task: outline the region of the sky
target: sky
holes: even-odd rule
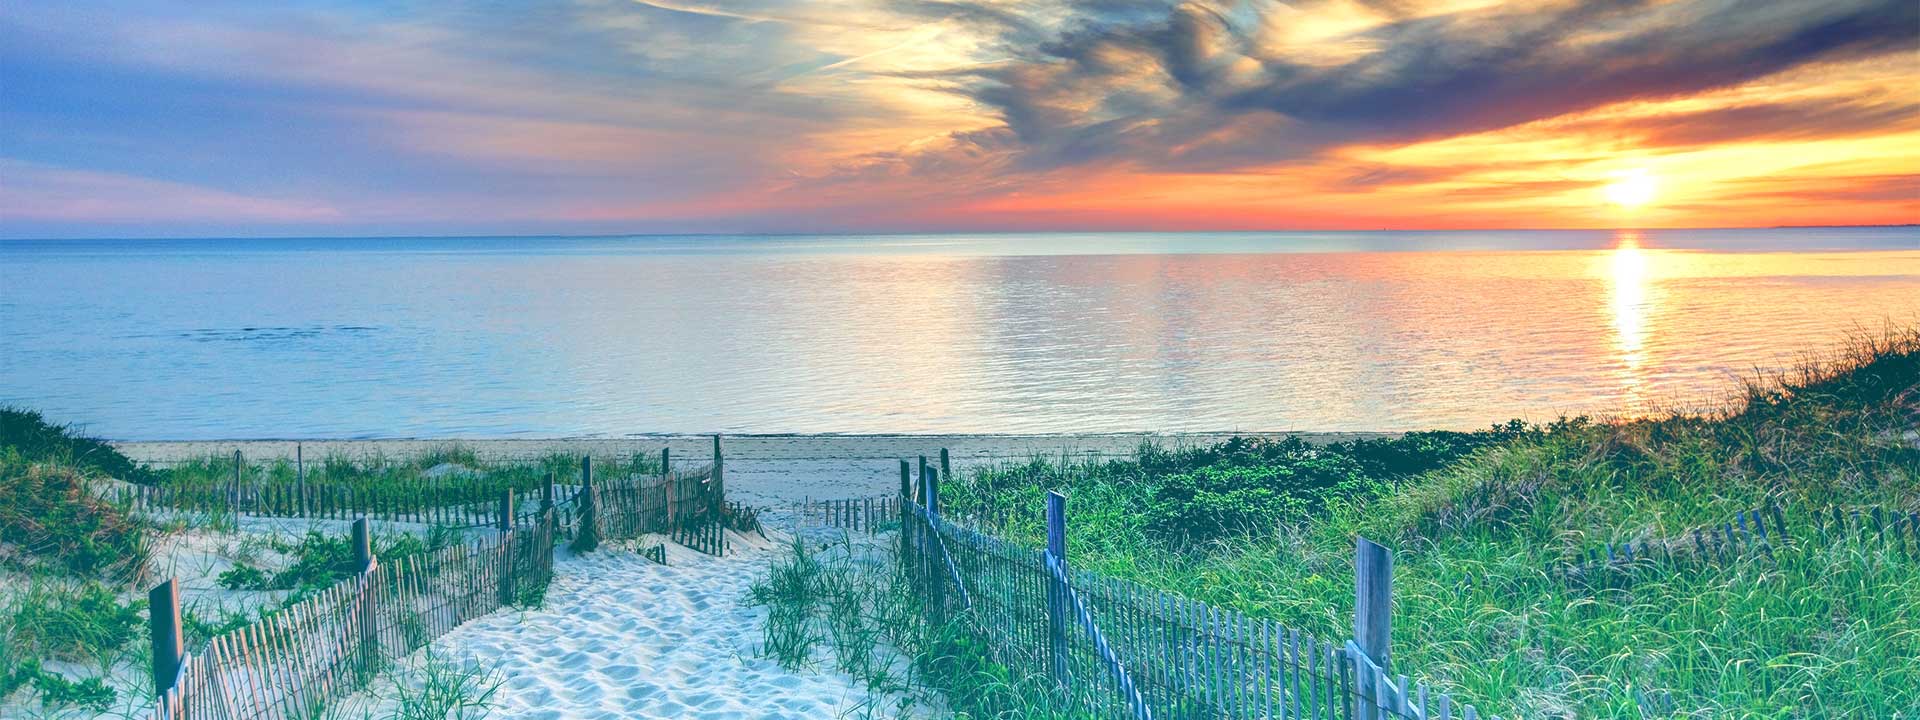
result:
[[[1911,0],[1600,0],[1536,3],[1427,0],[1176,2],[1141,0],[533,0],[521,2],[10,2],[0,13],[0,237],[262,236],[799,232],[1732,227],[1920,223],[1920,4]]]

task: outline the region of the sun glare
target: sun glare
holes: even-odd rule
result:
[[[1657,191],[1657,181],[1643,169],[1620,174],[1613,182],[1604,186],[1603,191],[1608,202],[1623,208],[1636,208],[1646,205],[1652,201]]]

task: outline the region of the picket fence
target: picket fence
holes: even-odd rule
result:
[[[340,502],[291,503],[272,493],[239,493],[208,501],[205,495],[168,495],[164,488],[132,497],[146,509],[223,511],[329,518],[356,508],[399,521],[414,519],[460,530],[493,526],[493,532],[423,555],[383,563],[372,555],[368,517],[353,521],[353,542],[362,573],[189,651],[182,640],[178,581],[168,580],[149,592],[156,702],[151,720],[303,720],[321,716],[321,711],[362,688],[385,667],[467,621],[529,598],[550,583],[557,540],[572,537],[575,549],[656,533],[715,556],[726,551],[725,529],[729,524],[758,523],[749,509],[726,501],[720,440],[714,439],[714,462],[697,469],[596,480],[591,457],[581,457],[579,484],[557,488],[551,476],[537,489],[499,487],[484,516],[461,508],[479,503],[463,499],[447,507],[356,504],[351,496],[339,495]],[[649,558],[665,563],[664,545],[641,549]],[[415,497],[459,497],[429,489]],[[663,449],[660,467],[673,467]],[[321,491],[303,497],[332,497]]]
[[[1052,492],[1047,503],[1048,547],[1028,549],[940,515],[937,470],[922,463],[917,487],[902,469],[900,561],[917,583],[931,623],[963,618],[981,635],[999,663],[1026,677],[1050,676],[1065,701],[1090,715],[1139,720],[1200,718],[1225,720],[1290,718],[1443,720],[1479,718],[1478,709],[1391,670],[1389,659],[1391,552],[1362,538],[1357,543],[1355,635],[1343,642],[1321,639],[1295,629],[1117,579],[1071,569],[1066,547],[1066,498]]]
[[[215,638],[197,654],[182,651],[177,581],[169,580],[149,593],[155,651],[154,674],[159,700],[149,716],[153,720],[305,720],[321,716],[325,709],[363,687],[385,667],[471,619],[511,604],[550,581],[557,523],[550,509],[529,526],[512,526],[489,538],[464,542],[427,554],[383,563],[371,553],[367,520],[355,521],[354,544],[365,569],[359,574],[249,625]]]

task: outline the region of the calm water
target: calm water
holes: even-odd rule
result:
[[[120,439],[574,435],[674,432],[1001,432],[1469,428],[1509,418],[1621,412],[1722,397],[1734,377],[1840,341],[1851,328],[1920,323],[1920,229],[1747,231],[1190,234],[841,237],[712,237],[95,241],[0,241],[0,398]]]

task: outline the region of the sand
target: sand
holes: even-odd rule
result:
[[[747,603],[748,587],[768,571],[770,552],[778,552],[779,532],[770,540],[734,534],[734,551],[719,559],[670,545],[669,565],[661,566],[630,552],[610,548],[557,561],[556,578],[541,609],[496,612],[463,625],[432,643],[434,657],[458,667],[490,669],[499,683],[488,719],[686,718],[712,720],[775,718],[830,718],[860,715],[871,698],[850,677],[824,668],[789,671],[759,654],[765,614]],[[346,704],[381,718],[393,701],[376,690]],[[418,667],[425,655],[416,653],[407,666]]]
[[[1233,434],[979,435],[731,435],[723,437],[729,498],[758,504],[779,504],[808,498],[845,498],[895,492],[898,482],[898,461],[924,455],[934,459],[944,446],[957,469],[1023,460],[1036,456],[1094,459],[1130,456],[1143,440],[1171,446],[1209,444],[1226,439]],[[404,457],[454,442],[491,459],[532,458],[551,452],[586,453],[607,456],[654,453],[667,446],[678,463],[703,463],[711,460],[711,436],[658,435],[613,439],[533,439],[271,440],[116,442],[115,446],[135,460],[164,464],[187,458],[240,450],[249,458],[293,458],[297,445],[308,462],[330,455]],[[1300,433],[1305,440],[1324,442],[1385,435],[1380,433]],[[1276,438],[1290,433],[1247,433]]]

